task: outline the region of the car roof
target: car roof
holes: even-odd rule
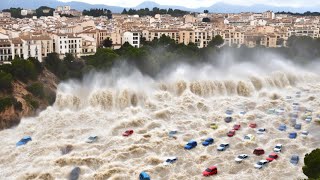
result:
[[[276,144],[276,146],[282,146],[282,144]]]
[[[177,157],[173,156],[169,157],[165,158],[167,159],[177,159]]]
[[[269,162],[266,160],[260,160],[260,162]]]
[[[257,148],[254,150],[264,150],[261,148]]]
[[[271,151],[270,155],[278,155],[276,153],[272,152]]]
[[[214,166],[210,166],[209,169],[216,169],[218,167]]]
[[[241,154],[238,156],[249,156],[246,154]]]
[[[31,139],[31,136],[25,136],[21,139]]]

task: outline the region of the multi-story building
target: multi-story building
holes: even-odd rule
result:
[[[122,39],[122,43],[123,45],[126,41],[127,42],[133,46],[134,47],[139,48],[140,46],[140,32],[124,32],[123,35]]]
[[[57,54],[58,53],[61,58],[65,56],[65,54],[69,53],[72,54],[77,57],[80,57],[82,53],[82,38],[80,37],[78,37],[73,34],[55,34],[53,35],[54,43],[53,41],[54,50]]]

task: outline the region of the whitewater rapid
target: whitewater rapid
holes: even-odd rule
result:
[[[320,111],[319,106],[320,86],[318,74],[295,66],[289,63],[279,62],[272,63],[272,67],[248,64],[237,64],[223,68],[210,66],[194,67],[183,65],[164,73],[155,79],[142,75],[138,70],[129,70],[125,68],[115,69],[109,73],[91,73],[82,81],[68,81],[59,85],[55,104],[32,118],[24,118],[18,126],[11,129],[0,131],[1,142],[0,149],[0,179],[67,179],[73,167],[81,167],[80,179],[138,179],[140,171],[145,171],[154,179],[168,180],[181,179],[197,180],[202,179],[302,179],[307,178],[302,172],[304,154],[319,146],[319,134],[314,133],[320,129],[315,122],[316,116]],[[283,151],[279,154],[279,158],[261,170],[254,169],[254,164],[259,160],[265,159],[278,142],[284,145]],[[292,102],[300,103],[299,117],[297,121],[303,123],[301,130],[294,130],[290,123],[289,113],[293,111]],[[218,174],[212,177],[204,178],[201,172],[211,165],[218,166]],[[267,128],[265,135],[257,135],[256,130],[248,127],[250,122],[256,122],[259,128]],[[226,133],[237,123],[241,123],[241,128],[234,137],[227,137]],[[14,144],[28,134],[33,140],[24,146],[18,147]],[[198,147],[188,151],[182,147],[191,139],[198,141]],[[228,108],[233,110],[233,122],[228,124],[224,122],[225,112]],[[306,109],[312,110],[313,121],[307,124],[302,118]],[[169,156],[177,156],[179,161],[167,167],[162,164]],[[239,164],[234,161],[236,156],[244,153],[249,154],[250,158]],[[230,148],[222,153],[215,150],[219,144],[224,142],[230,143]],[[294,154],[300,155],[300,163],[296,166],[290,164],[290,157]],[[207,147],[202,146],[201,142],[208,137],[214,138],[214,144]],[[268,109],[285,109],[284,115],[268,114]],[[251,153],[258,147],[265,149],[266,155],[256,156]],[[97,135],[99,138],[97,142],[89,144],[84,141],[91,135]],[[255,142],[244,142],[243,137],[248,134],[257,136]],[[128,129],[134,129],[134,135],[123,138],[122,133]],[[171,130],[178,130],[177,139],[170,138],[167,133]],[[288,133],[294,131],[298,132],[298,139],[288,139]],[[284,123],[289,127],[286,132],[278,131],[278,126]],[[306,138],[300,137],[301,131],[310,129],[310,135]],[[210,123],[218,123],[218,130],[210,129]],[[72,151],[63,155],[60,150],[67,147]],[[292,101],[287,101],[286,96],[292,96]],[[247,111],[245,115],[240,115],[239,111]],[[296,92],[301,92],[301,97],[296,97]]]

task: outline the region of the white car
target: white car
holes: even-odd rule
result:
[[[264,134],[266,131],[266,129],[264,128],[260,128],[257,130],[257,134]]]
[[[305,120],[306,122],[310,123],[312,120],[312,116],[307,116]]]
[[[273,151],[274,149],[274,152],[281,152],[282,148],[282,144],[278,144],[274,147]]]
[[[258,169],[262,169],[264,167],[268,164],[268,161],[266,160],[261,160],[257,162],[254,166],[254,167]]]
[[[309,132],[307,131],[302,131],[301,134],[302,137],[306,138],[308,136]]]
[[[241,154],[239,155],[235,158],[235,160],[236,162],[241,163],[243,160],[248,158],[249,156],[246,154]]]
[[[176,157],[170,157],[168,158],[167,158],[163,164],[165,165],[169,165],[172,164],[178,160],[178,158]]]
[[[217,149],[219,151],[223,151],[225,150],[229,147],[229,143],[223,143],[219,145]]]

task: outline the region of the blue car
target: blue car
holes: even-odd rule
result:
[[[208,138],[203,142],[202,143],[203,146],[207,146],[213,144],[214,140],[213,138]]]
[[[30,141],[32,141],[32,140],[31,136],[26,136],[24,137],[20,140],[20,141],[16,143],[16,146],[21,146],[26,144]]]
[[[195,148],[197,146],[197,142],[193,140],[190,141],[183,147],[188,150]]]
[[[301,130],[301,126],[303,126],[299,123],[298,123],[294,125],[294,128],[297,130]]]
[[[290,163],[294,164],[294,165],[298,164],[299,160],[299,156],[297,155],[292,155],[291,160],[290,158]]]
[[[286,125],[285,124],[281,124],[278,129],[278,130],[282,131],[286,131]]]
[[[297,137],[297,133],[295,132],[291,132],[293,133],[289,133],[289,138],[291,139],[295,139]]]
[[[139,176],[139,179],[142,180],[150,180],[150,176],[145,172],[141,172]]]

